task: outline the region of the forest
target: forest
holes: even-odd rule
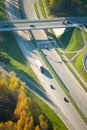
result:
[[[24,82],[20,81],[20,79],[16,77],[16,75],[12,72],[9,73],[13,76],[11,77],[7,76],[5,73],[1,73],[0,71],[0,130],[49,130],[56,130],[56,128],[50,127],[50,123],[46,116],[43,114],[37,104],[35,104],[35,101],[30,98],[27,94],[26,87],[25,88],[26,84]]]
[[[87,0],[47,0],[46,4],[48,5],[49,11],[49,15],[58,16],[62,17],[63,16],[87,16],[87,12],[86,14],[87,10]]]

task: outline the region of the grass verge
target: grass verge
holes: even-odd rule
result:
[[[37,18],[40,18],[40,16],[37,5],[37,2],[34,3],[34,9],[36,13],[37,11],[36,16],[37,14]]]
[[[63,44],[63,46],[66,48],[63,48],[67,51],[76,51],[82,49],[84,46],[84,44],[80,30],[77,28],[73,29],[71,29],[71,30],[65,33],[63,33],[59,39]],[[77,38],[77,36],[78,36],[78,37]]]
[[[0,20],[6,20],[7,19],[6,15],[5,8],[4,0],[0,0]]]
[[[85,70],[83,65],[83,59],[86,52],[87,52],[87,48],[81,52],[81,54],[73,61],[73,64],[76,69],[80,74],[82,77],[87,82],[87,72]],[[87,89],[86,89],[86,92],[87,92]],[[86,87],[87,88],[87,87]]]
[[[42,14],[43,18],[47,18],[44,8],[42,0],[39,0],[40,9]]]
[[[66,57],[69,59],[70,59],[74,56],[75,56],[77,52],[72,52],[68,53],[65,53]]]

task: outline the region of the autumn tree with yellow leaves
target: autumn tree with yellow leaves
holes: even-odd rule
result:
[[[14,73],[11,73],[11,77],[8,76],[4,73],[0,73],[0,130],[49,130],[49,123],[48,122],[47,118],[41,113],[40,109],[36,108],[35,102],[28,96],[26,94],[25,89],[26,84],[18,79]],[[52,129],[50,129],[50,130],[54,130]]]

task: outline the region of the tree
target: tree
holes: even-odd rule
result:
[[[10,80],[10,87],[14,89],[17,87],[18,87],[18,78],[15,76],[13,76]]]
[[[0,130],[5,130],[4,127],[4,123],[2,121],[0,124]]]
[[[48,129],[48,125],[46,121],[41,121],[40,124],[41,130],[47,130]]]
[[[53,5],[54,4],[54,0],[49,0],[49,5]]]
[[[29,117],[26,118],[24,130],[34,130],[34,123],[32,115],[29,119]]]
[[[24,111],[22,111],[20,115],[20,117],[18,121],[18,130],[23,130],[25,125],[25,120],[27,116],[26,112]]]
[[[40,130],[39,125],[37,125],[34,130]]]
[[[39,117],[39,122],[41,130],[47,130],[48,129],[48,125],[44,118],[45,117],[41,114]]]

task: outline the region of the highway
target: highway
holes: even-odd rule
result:
[[[47,75],[44,75],[41,73],[39,71],[36,67],[35,65],[35,61],[36,59],[40,59],[41,60],[43,64],[46,69],[46,73],[47,71],[52,75],[51,73],[46,66],[42,60],[40,58],[37,51],[35,49],[33,45],[34,44],[28,44],[31,43],[30,38],[28,34],[30,33],[26,32],[16,32],[16,40],[17,40],[20,47],[22,51],[26,57],[32,68],[37,75],[37,76],[41,83],[44,87],[50,98],[54,103],[56,105],[56,109],[54,108],[53,108],[55,112],[57,111],[57,113],[66,124],[70,130],[87,130],[87,128],[82,121],[78,114],[75,110],[70,102],[68,103],[67,103],[63,100],[66,95],[65,94],[62,90],[58,83],[57,83],[53,77],[53,75],[52,78],[47,77]],[[10,5],[16,4],[17,0],[16,0],[13,4],[11,0],[5,0],[6,7],[8,14],[8,18],[11,19],[15,18],[15,19],[19,18],[19,14],[15,13],[14,9],[11,9],[14,7]],[[32,12],[32,16],[35,16],[35,13],[31,11],[33,10],[34,12],[33,7],[34,1],[32,1],[24,0],[24,7],[28,12],[25,14],[31,16],[30,13],[31,12]],[[43,31],[41,30],[35,30],[37,31],[33,31],[33,33],[35,36],[36,40],[40,39],[42,40],[47,38]],[[55,89],[51,89],[50,87],[51,83],[53,85]],[[58,110],[61,110],[62,115],[60,115],[60,112]],[[53,52],[53,57],[55,57],[55,55]],[[29,11],[27,10],[29,7]],[[50,50],[49,53],[51,54]],[[28,17],[31,18],[33,17]],[[30,5],[32,6],[29,6]]]
[[[48,29],[63,28],[74,27],[78,27],[80,25],[87,24],[87,18],[85,17],[81,18],[77,18],[79,19],[75,18],[70,18],[72,19],[68,18],[60,18],[48,19],[43,20],[43,19],[36,20],[38,19],[34,20],[30,20],[26,19],[27,20],[22,19],[24,20],[19,20],[5,21],[0,21],[0,31],[16,31],[31,30],[37,30]],[[68,22],[68,20],[71,21],[71,24],[62,24],[62,22],[66,19],[67,19]]]

